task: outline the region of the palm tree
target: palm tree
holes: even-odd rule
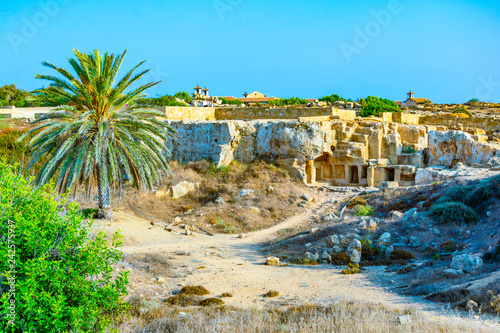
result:
[[[159,83],[155,81],[132,89],[131,86],[143,77],[150,70],[144,70],[134,75],[135,70],[145,62],[143,61],[133,68],[115,84],[118,72],[127,51],[119,55],[107,54],[101,55],[97,49],[88,55],[74,49],[75,59],[68,59],[75,75],[64,69],[47,62],[41,64],[58,72],[62,77],[36,74],[36,78],[51,81],[50,86],[39,92],[39,98],[46,103],[59,106],[52,110],[49,115],[39,120],[41,124],[24,134],[20,139],[30,138],[27,144],[32,156],[28,168],[32,167],[38,160],[48,156],[35,181],[37,187],[49,182],[54,178],[59,194],[68,191],[73,185],[84,184],[89,196],[93,185],[97,184],[99,201],[99,218],[107,218],[111,216],[110,188],[117,185],[121,186],[124,177],[128,177],[136,188],[151,190],[154,184],[161,180],[162,173],[166,173],[168,169],[166,158],[170,153],[165,147],[164,142],[174,131],[158,118],[165,116],[157,110],[132,107],[134,100],[143,96],[145,90]]]

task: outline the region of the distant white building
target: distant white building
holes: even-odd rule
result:
[[[415,93],[411,91],[406,95],[408,96],[406,101],[402,103],[403,106],[409,108],[409,107],[413,107],[419,104],[433,104],[431,103],[433,102],[426,98],[415,98]]]

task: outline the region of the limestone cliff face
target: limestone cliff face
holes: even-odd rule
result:
[[[255,149],[257,156],[261,157],[277,159],[285,159],[296,158],[304,162],[315,158],[322,155],[324,143],[324,134],[318,123],[312,122],[301,123],[297,121],[285,121],[283,122],[259,122],[255,123],[256,135]]]
[[[314,122],[282,121],[254,121],[250,122],[238,121],[194,122],[181,122],[170,122],[170,124],[177,132],[175,137],[166,142],[166,146],[171,150],[173,159],[184,162],[196,161],[203,159],[210,159],[219,166],[228,165],[235,159],[242,162],[250,162],[259,158],[282,159],[298,159],[302,164],[323,154],[324,134],[318,123]]]
[[[470,165],[475,164],[484,164],[488,162],[490,158],[496,155],[497,151],[500,151],[500,144],[494,143],[488,143],[476,141],[470,134],[459,131],[450,131],[446,132],[436,131],[429,132],[429,141],[430,165],[451,166],[454,161]]]

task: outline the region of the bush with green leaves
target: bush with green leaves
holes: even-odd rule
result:
[[[473,115],[470,111],[463,107],[459,108],[458,108],[453,111],[453,114],[465,114],[472,118],[473,116]]]
[[[467,198],[465,203],[472,207],[474,207],[477,212],[483,212],[489,208],[487,207],[496,202],[500,197],[500,176],[496,176],[484,180],[479,183],[472,192],[470,192]]]
[[[352,99],[345,99],[340,96],[337,94],[333,94],[329,96],[324,96],[318,100],[320,101],[329,103],[333,105],[334,103],[339,101],[342,102],[352,102]]]
[[[57,200],[47,187],[34,190],[31,181],[20,175],[15,168],[0,160],[0,279],[1,283],[0,296],[0,332],[103,332],[125,308],[122,298],[126,293],[126,286],[128,282],[128,272],[114,273],[113,266],[122,258],[122,253],[117,249],[121,244],[121,236],[117,233],[113,236],[110,245],[106,233],[92,234],[90,229],[91,223],[86,222],[76,205]],[[12,325],[9,321],[10,305],[15,300],[15,317]],[[15,292],[13,292],[11,281],[15,283]]]
[[[476,187],[477,186],[458,186],[450,188],[447,192],[446,190],[445,194],[436,202],[440,203],[451,202],[457,202],[466,203],[468,196],[473,192]]]
[[[447,202],[445,203],[437,203],[433,205],[429,211],[429,215],[442,224],[473,224],[479,221],[479,217],[475,211],[470,207],[462,203],[458,202]]]
[[[383,112],[402,112],[398,105],[391,100],[372,96],[369,96],[365,99],[360,99],[361,107],[361,116],[366,117],[374,115],[377,116]]]
[[[355,208],[355,215],[358,216],[362,217],[363,216],[371,216],[375,215],[375,210],[373,206],[367,205],[357,205]]]

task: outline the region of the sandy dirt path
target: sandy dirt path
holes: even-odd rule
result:
[[[341,269],[331,265],[274,267],[264,265],[265,257],[261,250],[262,243],[273,239],[279,230],[295,228],[305,222],[315,214],[320,214],[328,202],[334,199],[342,199],[353,194],[324,193],[318,199],[317,203],[313,205],[302,214],[290,218],[284,222],[268,229],[248,234],[246,238],[238,239],[236,235],[220,235],[210,236],[200,233],[195,233],[195,237],[182,235],[180,228],[171,232],[166,231],[160,226],[152,226],[150,222],[126,213],[116,213],[116,222],[95,222],[94,229],[109,232],[120,230],[124,237],[123,252],[127,255],[151,253],[160,253],[169,256],[175,272],[175,277],[166,279],[167,283],[162,286],[164,293],[143,296],[156,297],[164,297],[186,285],[203,285],[216,296],[226,292],[231,293],[234,297],[224,299],[226,304],[241,307],[251,307],[262,308],[268,306],[311,303],[327,305],[339,300],[379,303],[396,308],[413,308],[426,311],[430,316],[444,320],[453,320],[443,313],[441,306],[415,297],[400,296],[391,291],[390,278],[383,267],[369,267],[366,273],[347,276],[340,274]],[[269,299],[261,296],[269,290],[278,290],[280,297]],[[128,290],[132,295],[135,289]]]

